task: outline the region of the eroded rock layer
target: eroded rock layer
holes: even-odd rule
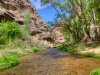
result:
[[[50,31],[49,27],[43,22],[41,18],[36,11],[35,7],[32,5],[31,5],[29,0],[0,0],[0,21],[4,19],[4,18],[9,21],[15,21],[21,25],[25,24],[23,22],[24,18],[23,20],[24,16],[26,10],[27,12],[27,10],[31,12],[30,13],[32,20],[30,30],[31,38],[32,42],[40,42],[44,44],[44,45],[53,46],[54,38],[51,32]]]
[[[63,35],[63,27],[59,26],[56,26],[53,30],[54,33],[55,31],[55,34],[56,38],[55,36],[56,39],[54,43],[55,45],[59,45],[65,43],[65,39]]]

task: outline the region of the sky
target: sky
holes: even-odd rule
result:
[[[31,3],[33,3],[31,4],[35,6],[38,13],[42,18],[44,22],[53,21],[55,16],[56,12],[51,6],[50,4],[46,5],[42,7],[41,8],[40,0],[30,0]]]

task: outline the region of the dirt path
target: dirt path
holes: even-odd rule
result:
[[[0,70],[0,75],[89,75],[89,73],[92,69],[96,68],[100,68],[100,59],[93,58],[89,58],[82,56],[76,55],[72,55],[72,54],[60,51],[57,50],[52,48],[52,49],[45,50],[40,52],[34,53],[30,55],[26,56],[20,58],[21,63],[18,65],[14,67],[7,70],[1,71]]]

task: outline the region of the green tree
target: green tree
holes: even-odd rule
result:
[[[64,22],[62,23],[61,24],[63,28],[64,26],[64,31],[68,31],[66,32],[72,36],[69,37],[73,37],[74,41],[77,42],[81,41],[84,42],[93,41],[91,40],[92,38],[90,36],[90,27],[91,23],[94,24],[94,27],[97,23],[98,25],[98,20],[100,20],[100,16],[99,18],[100,14],[99,12],[100,6],[99,8],[100,4],[100,1],[98,0],[94,1],[96,0],[66,0],[63,2],[59,1],[61,0],[54,1],[56,0],[41,0],[42,4],[44,5],[50,3],[52,6],[57,12],[57,18],[61,18],[60,22]],[[70,15],[68,18],[66,15],[68,12]],[[57,8],[61,9],[60,10],[59,12]]]

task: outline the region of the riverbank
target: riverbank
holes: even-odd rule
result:
[[[52,49],[45,50],[38,52],[34,54],[35,53],[25,56],[21,57],[20,60],[21,61],[19,65],[16,66],[6,70],[0,71],[0,75],[9,75],[7,74],[12,75],[89,75],[90,71],[91,71],[96,68],[100,68],[100,59],[92,58],[83,56],[83,55],[72,54],[64,51],[60,51],[56,49],[52,48]]]

